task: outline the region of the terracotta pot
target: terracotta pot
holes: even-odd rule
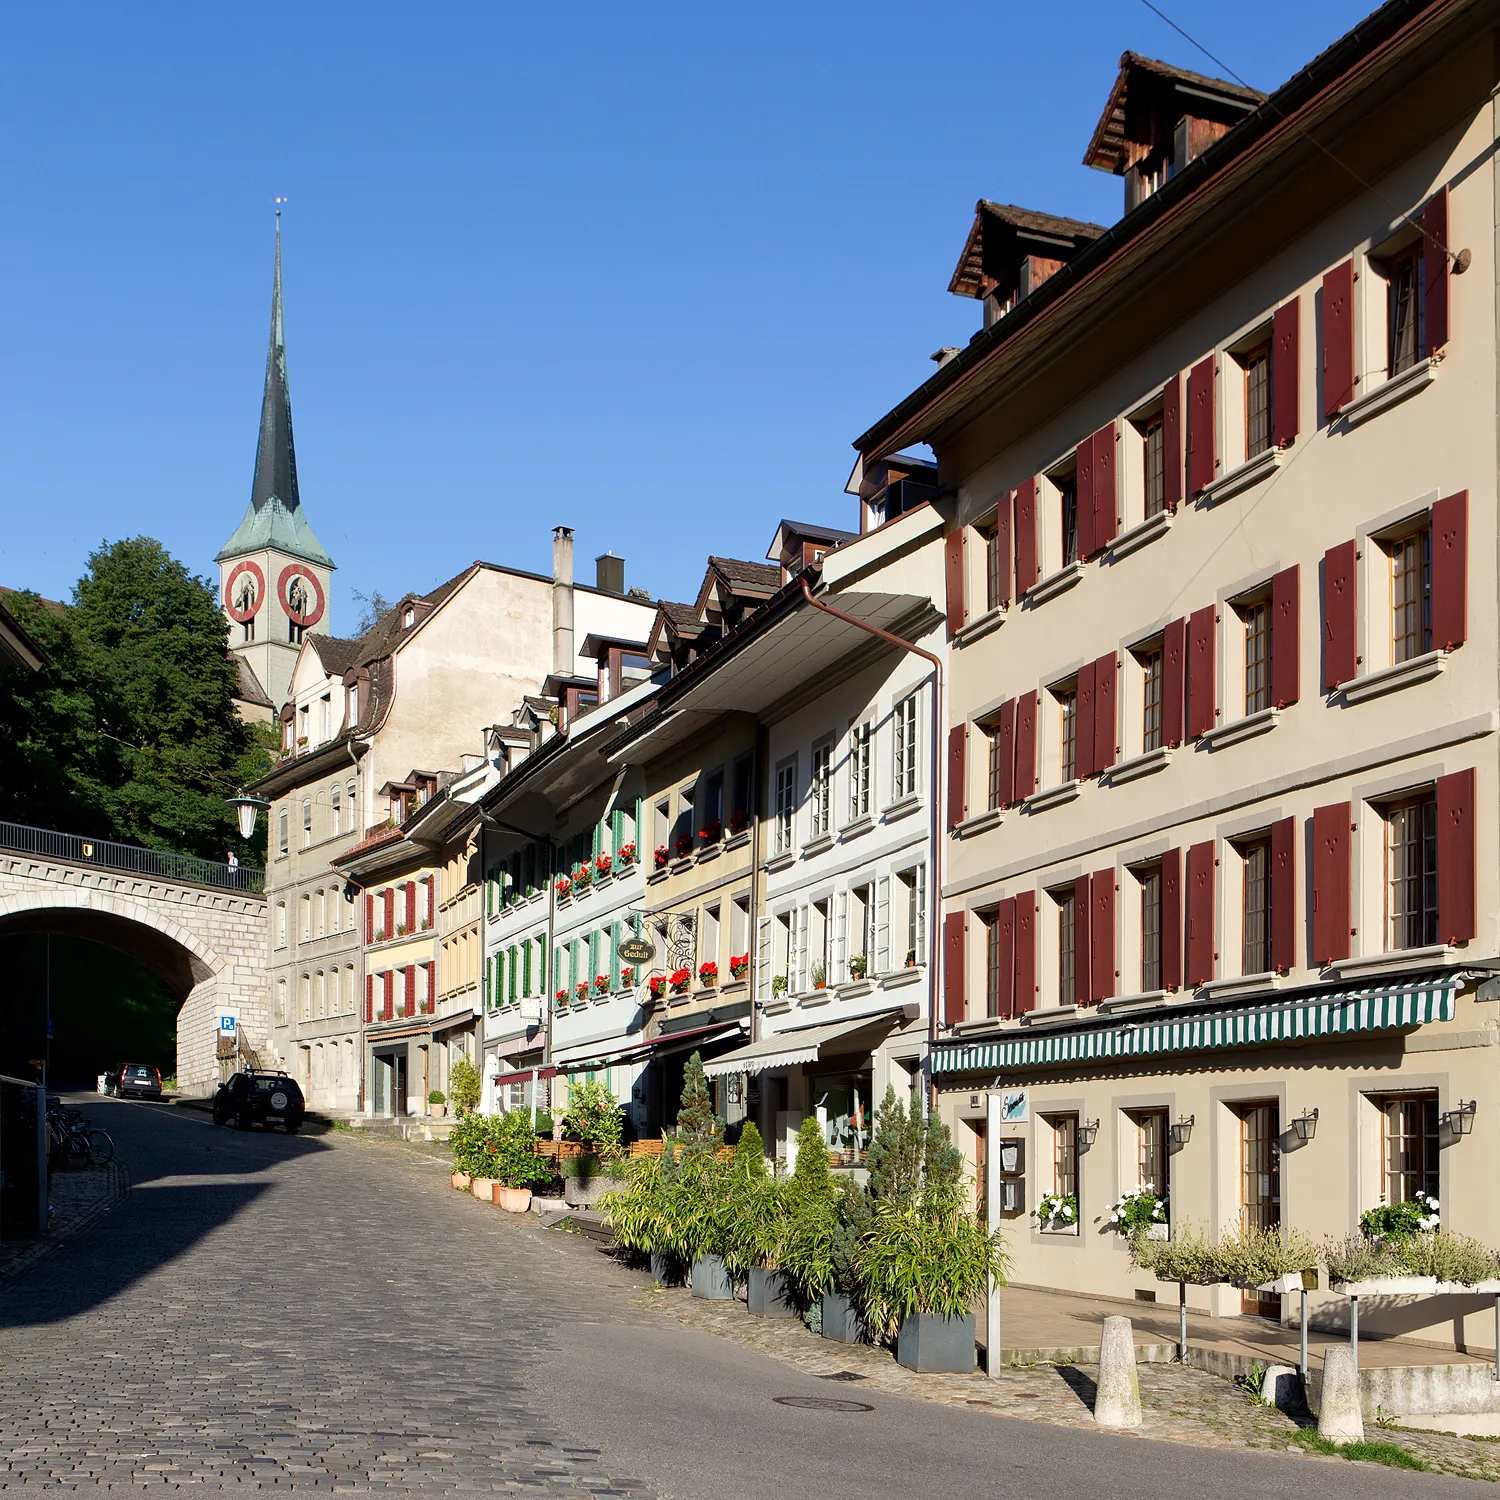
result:
[[[510,1213],[525,1213],[530,1210],[533,1191],[529,1188],[511,1188],[496,1182],[493,1186],[492,1203]]]
[[[470,1190],[475,1197],[484,1202],[493,1202],[493,1189],[495,1184],[492,1179],[476,1177],[471,1180]]]
[[[436,1118],[443,1118],[446,1113],[446,1104],[429,1104],[428,1111],[430,1116]]]
[[[459,1191],[469,1191],[471,1183],[471,1178],[469,1174],[458,1172],[454,1172],[451,1179],[453,1188]]]

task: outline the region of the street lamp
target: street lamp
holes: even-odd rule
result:
[[[235,808],[237,812],[239,829],[242,839],[248,841],[253,835],[258,814],[269,809],[270,803],[264,799],[248,796],[242,790],[238,795],[227,800],[229,805]]]
[[[1078,1146],[1082,1150],[1087,1150],[1092,1147],[1097,1137],[1100,1122],[1097,1118],[1091,1122],[1087,1121],[1080,1121],[1077,1127]]]
[[[1314,1138],[1319,1114],[1319,1107],[1315,1107],[1309,1112],[1305,1112],[1291,1121],[1292,1128],[1300,1143],[1306,1143]]]
[[[1171,1125],[1171,1133],[1174,1144],[1180,1147],[1184,1147],[1189,1143],[1195,1121],[1195,1114],[1181,1117]]]
[[[1477,1099],[1466,1102],[1460,1101],[1456,1109],[1444,1113],[1440,1123],[1447,1125],[1454,1136],[1464,1136],[1472,1132],[1474,1118],[1477,1111]]]

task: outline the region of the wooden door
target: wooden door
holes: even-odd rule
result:
[[[1279,1106],[1274,1100],[1240,1105],[1240,1195],[1241,1224],[1243,1229],[1267,1229],[1279,1225],[1281,1212],[1280,1193]],[[1242,1314],[1280,1319],[1281,1305],[1279,1296],[1264,1296],[1252,1290],[1242,1292]]]

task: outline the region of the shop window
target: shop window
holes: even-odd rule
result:
[[[1437,842],[1436,797],[1431,790],[1387,806],[1381,811],[1385,825],[1385,877],[1387,948],[1393,951],[1432,945],[1438,942]]]
[[[870,1139],[872,1078],[871,1071],[816,1075],[809,1080],[812,1104],[825,1140],[831,1149],[845,1153],[845,1163],[852,1165],[861,1160]]]

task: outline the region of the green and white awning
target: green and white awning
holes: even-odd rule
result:
[[[1406,984],[1305,996],[1245,1008],[1199,1011],[1191,1014],[1155,1013],[1140,1019],[941,1044],[934,1049],[933,1070],[936,1074],[991,1073],[1092,1061],[1254,1046],[1408,1028],[1453,1018],[1461,976],[1447,974]]]

